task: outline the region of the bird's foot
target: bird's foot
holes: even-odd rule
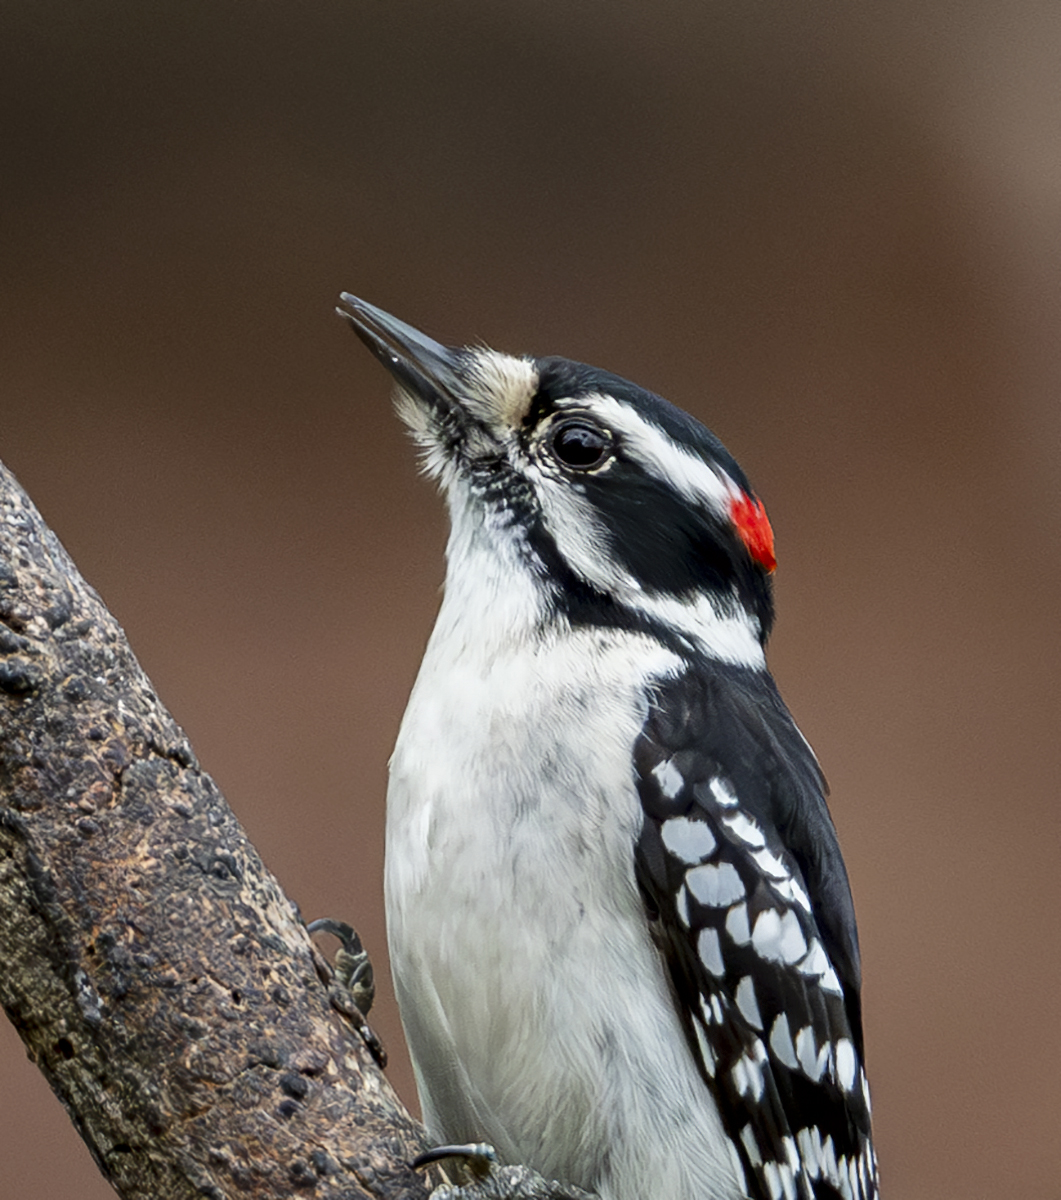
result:
[[[340,940],[340,948],[336,953],[330,979],[324,980],[328,987],[328,998],[333,1008],[348,1019],[358,1031],[377,1064],[382,1070],[387,1064],[387,1054],[381,1042],[364,1018],[373,1004],[375,991],[373,970],[368,954],[355,930],[347,923],[328,918],[312,921],[306,928],[310,935],[322,932],[330,933]]]
[[[375,991],[373,970],[368,956],[357,933],[349,924],[328,918],[312,921],[306,929],[312,935],[321,932],[330,933],[340,940],[340,948],[336,953],[334,967],[335,981],[349,991],[362,1014],[367,1015],[373,1003]]]
[[[597,1200],[592,1194],[570,1185],[548,1180],[527,1167],[499,1165],[494,1148],[484,1142],[461,1145],[445,1145],[433,1148],[418,1156],[411,1165],[420,1168],[445,1163],[438,1171],[444,1181],[432,1191],[433,1200]]]

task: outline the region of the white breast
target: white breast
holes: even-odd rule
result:
[[[504,1159],[599,1192],[607,1200],[733,1200],[745,1191],[715,1107],[689,1052],[634,880],[633,849],[641,819],[630,755],[645,716],[647,686],[678,666],[672,655],[645,638],[615,631],[561,630],[544,639],[536,635],[536,590],[511,564],[496,564],[496,538],[481,556],[474,542],[457,550],[465,557],[455,572],[453,544],[446,597],[403,722],[391,765],[387,826],[386,898],[392,967],[428,1129],[442,1141],[491,1141]]]

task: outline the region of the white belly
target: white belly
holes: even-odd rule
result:
[[[745,1194],[713,1101],[686,1046],[661,960],[651,941],[633,870],[633,850],[641,820],[630,755],[644,719],[645,679],[666,675],[676,664],[670,655],[627,634],[586,631],[534,654],[469,656],[446,662],[447,639],[436,631],[408,707],[392,761],[388,799],[386,889],[391,963],[428,1129],[441,1141],[490,1141],[506,1161],[525,1163],[546,1175],[597,1191],[608,1200],[732,1200]],[[581,678],[571,678],[571,662],[582,663]]]

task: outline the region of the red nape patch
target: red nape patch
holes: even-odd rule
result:
[[[762,503],[754,496],[742,492],[730,499],[729,510],[731,521],[750,555],[768,571],[772,572],[776,566],[773,531]]]

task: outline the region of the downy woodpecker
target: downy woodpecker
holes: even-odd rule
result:
[[[767,517],[741,469],[712,433],[668,402],[613,374],[558,357],[515,357],[482,348],[450,348],[346,293],[341,314],[398,381],[397,407],[445,496],[451,520],[444,596],[389,766],[385,884],[391,963],[427,1128],[442,1141],[489,1141],[502,1159],[616,1200],[870,1200],[879,1194],[863,1056],[858,940],[849,886],[817,761],[781,700],[763,657],[772,619],[773,538]]]

